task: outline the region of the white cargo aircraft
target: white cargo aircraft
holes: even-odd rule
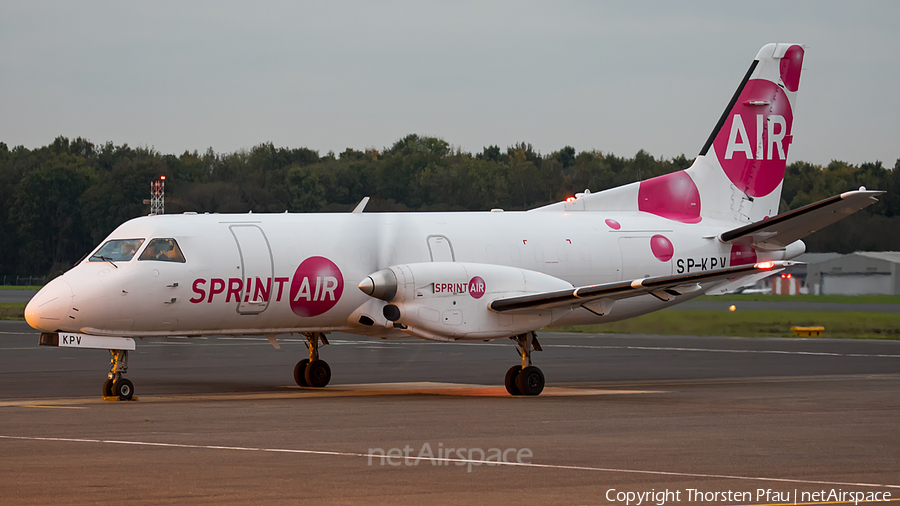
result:
[[[102,393],[130,400],[135,388],[125,377],[128,350],[135,350],[134,338],[217,335],[264,335],[277,347],[276,334],[301,333],[308,339],[309,357],[296,364],[293,377],[300,386],[324,387],[332,374],[319,352],[328,332],[337,331],[387,338],[410,336],[435,341],[513,339],[522,360],[506,373],[505,387],[513,395],[538,395],[544,387],[543,373],[532,364],[532,351],[541,349],[534,331],[550,325],[596,324],[629,318],[676,305],[705,293],[720,293],[777,272],[806,249],[801,238],[870,204],[880,192],[858,189],[779,215],[778,210],[793,126],[794,105],[805,49],[799,44],[770,44],[762,47],[690,169],[595,193],[585,192],[564,201],[523,212],[362,213],[367,197],[349,214],[204,214],[164,215],[135,218],[119,226],[100,246],[74,268],[47,284],[27,305],[25,318],[41,335],[42,345],[110,349],[113,363]]]

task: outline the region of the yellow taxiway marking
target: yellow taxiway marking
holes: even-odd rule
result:
[[[26,404],[21,407],[37,408],[60,409],[89,409],[88,407],[76,406],[71,406],[49,405],[42,405]]]
[[[141,395],[139,403],[151,403],[206,401],[266,400],[301,398],[323,398],[400,395],[434,395],[468,397],[506,397],[517,399],[535,398],[530,396],[510,396],[504,386],[427,382],[412,382],[408,383],[385,383],[337,385],[321,389],[304,387],[286,387],[279,391],[265,392],[194,394],[154,395]],[[637,390],[582,388],[572,387],[546,387],[539,397],[566,397],[665,393],[657,390]],[[104,403],[101,398],[85,398],[29,399],[0,401],[0,407],[65,406]]]

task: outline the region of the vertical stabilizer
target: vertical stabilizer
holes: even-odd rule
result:
[[[773,44],[765,46],[761,49],[693,165],[686,171],[696,185],[701,206],[699,215],[745,223],[758,221],[778,213],[787,157],[793,136],[794,104],[800,80],[804,50],[801,44]]]
[[[702,222],[704,218],[727,220],[743,224],[759,221],[778,214],[787,157],[793,136],[794,102],[799,85],[804,49],[800,44],[773,44],[763,46],[754,60],[697,158],[690,168],[581,197],[571,202],[561,202],[538,208],[545,211],[558,210],[638,210],[679,222],[693,224]]]

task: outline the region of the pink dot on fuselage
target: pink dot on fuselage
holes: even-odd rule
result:
[[[671,241],[663,235],[655,235],[651,238],[650,243],[651,251],[657,259],[663,262],[670,261],[674,254],[674,247]]]
[[[609,227],[615,230],[619,230],[622,226],[616,220],[610,219],[606,219],[605,222]]]

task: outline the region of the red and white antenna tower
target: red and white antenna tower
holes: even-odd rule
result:
[[[162,175],[158,180],[151,181],[150,215],[159,215],[164,214],[164,202],[165,180],[166,176]]]

